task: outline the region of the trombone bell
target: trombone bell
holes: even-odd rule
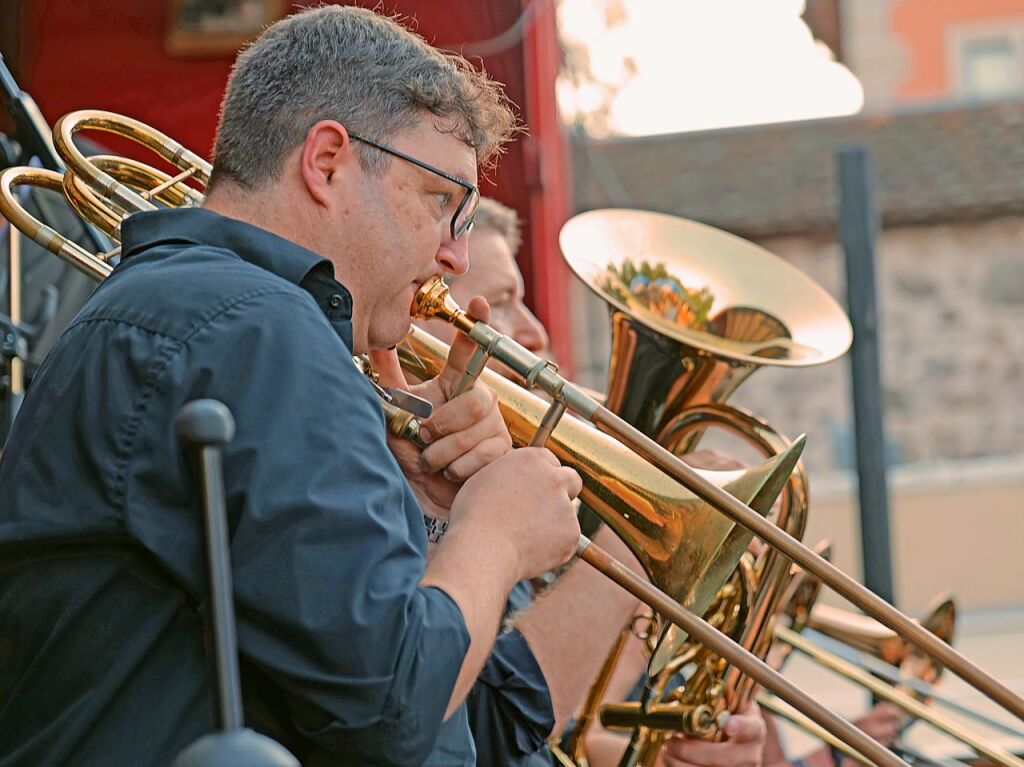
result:
[[[619,535],[640,562],[652,583],[695,613],[702,614],[736,566],[752,535],[611,437],[575,418],[563,417],[546,445],[561,461],[577,469],[583,480],[582,499]],[[786,483],[804,444],[798,440],[788,451],[760,465],[741,471],[701,473],[744,503],[757,503],[759,512],[765,515]],[[496,393],[499,407],[516,445],[528,444],[549,404],[490,370],[484,370],[479,379]],[[423,380],[437,375],[448,355],[448,346],[415,327],[398,350],[404,368]]]

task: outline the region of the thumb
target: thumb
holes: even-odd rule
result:
[[[369,357],[372,368],[378,374],[378,384],[382,387],[395,387],[406,390],[409,388],[400,365],[396,349],[375,349],[369,351]]]
[[[438,377],[441,388],[446,396],[459,384],[474,353],[480,347],[460,331],[456,336],[451,346],[449,354],[445,364]],[[468,303],[466,309],[468,315],[473,319],[485,323],[489,321],[490,306],[483,296],[474,296]]]

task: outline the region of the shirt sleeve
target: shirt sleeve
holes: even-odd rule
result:
[[[498,636],[492,651],[466,701],[471,729],[476,743],[478,767],[520,767],[551,764],[545,744],[554,727],[554,715],[548,687],[542,671],[526,641],[519,632],[513,629]]]
[[[351,354],[311,298],[284,290],[273,294],[253,295],[221,308],[172,355],[155,394],[172,400],[171,412],[190,399],[213,396],[228,405],[236,419],[236,437],[223,452],[240,654],[274,680],[285,697],[293,728],[325,750],[361,764],[408,765],[422,763],[432,748],[469,643],[469,634],[457,605],[441,589],[421,587],[426,543],[419,508],[386,443],[382,415],[371,388],[351,361]],[[201,567],[198,543],[190,536],[195,522],[166,515],[136,524],[137,534],[185,578],[197,583]],[[146,509],[145,496],[184,492],[160,485],[160,468],[140,466],[133,491]],[[187,460],[174,450],[170,423],[162,436],[169,461],[180,463],[180,486],[196,488]]]

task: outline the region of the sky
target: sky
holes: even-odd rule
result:
[[[575,86],[564,77],[558,84],[559,105],[565,119],[571,123],[575,115],[591,113],[611,95],[606,123],[587,126],[592,134],[646,135],[852,114],[864,104],[861,85],[846,67],[834,61],[828,48],[815,41],[801,18],[804,0],[610,0],[625,13],[611,15],[619,23],[607,24],[607,0],[559,0],[558,21],[563,41],[587,47],[593,81]]]

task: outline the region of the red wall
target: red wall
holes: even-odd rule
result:
[[[209,156],[221,97],[234,55],[210,58],[173,58],[163,51],[167,3],[154,0],[26,0],[22,8],[22,54],[17,73],[22,87],[32,94],[49,122],[77,108],[100,108],[124,113],[149,123],[202,154]],[[567,273],[557,250],[556,233],[568,212],[565,143],[555,119],[554,85],[559,59],[551,0],[534,0],[535,10],[524,41],[483,59],[484,68],[503,84],[533,134],[521,137],[502,159],[496,172],[482,184],[483,192],[516,208],[524,219],[524,246],[519,258],[528,286],[528,300],[552,332],[552,343],[561,361],[571,364],[568,327]],[[476,0],[472,2],[445,0],[359,0],[361,4],[415,20],[413,27],[431,43],[460,50],[459,44],[490,39],[508,30],[521,14],[520,0]],[[289,7],[315,4],[301,1]]]

